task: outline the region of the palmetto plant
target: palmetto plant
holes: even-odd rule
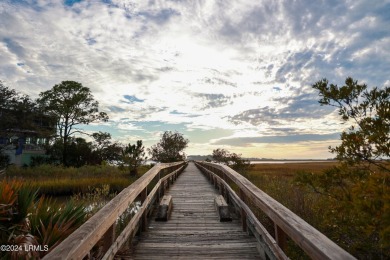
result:
[[[51,249],[58,245],[62,240],[70,234],[84,222],[86,214],[84,206],[78,205],[71,201],[62,206],[58,207],[52,200],[44,197],[41,197],[36,204],[30,217],[31,225],[31,234],[33,234],[41,245],[46,245]]]
[[[23,186],[21,182],[15,181],[10,182],[3,180],[0,185],[0,224],[1,234],[0,239],[2,244],[9,242],[11,240],[18,234],[26,232],[29,230],[28,212],[31,205],[36,197],[36,190],[35,192],[27,186]]]
[[[37,198],[37,190],[26,184],[16,180],[11,181],[3,180],[0,184],[0,243],[3,245],[17,245],[23,249],[27,246],[31,245],[36,246],[41,245],[42,249],[45,245],[50,251],[85,221],[86,213],[85,208],[72,202],[70,202],[62,206],[58,206],[50,199],[43,197]],[[39,258],[48,252],[44,250],[38,252],[19,250],[9,255],[12,259],[27,258]]]

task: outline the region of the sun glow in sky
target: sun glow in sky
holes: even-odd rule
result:
[[[318,94],[310,86],[322,78],[341,85],[348,75],[371,86],[383,87],[390,84],[390,0],[327,1],[289,0],[253,1],[224,1],[216,0],[204,1],[168,0],[164,1],[100,0],[2,0],[0,4],[0,78],[6,85],[34,98],[40,93],[65,80],[77,81],[90,88],[102,111],[108,112],[110,122],[83,127],[90,132],[103,131],[111,133],[115,140],[127,143],[142,139],[147,147],[157,142],[165,130],[179,131],[190,140],[186,154],[210,154],[215,148],[224,148],[247,157],[285,158],[329,158],[328,146],[338,145],[340,132],[348,126],[341,123],[335,110],[318,105]]]

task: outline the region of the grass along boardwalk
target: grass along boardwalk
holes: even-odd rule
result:
[[[138,243],[133,248],[129,255],[125,256],[117,256],[117,258],[138,259],[193,259],[197,258],[202,259],[260,259],[256,246],[256,239],[242,231],[240,221],[233,217],[233,222],[220,222],[218,215],[214,206],[214,198],[218,194],[214,187],[200,171],[196,167],[193,163],[190,163],[171,188],[165,193],[172,196],[173,204],[173,210],[170,219],[166,222],[157,222],[153,219],[148,226],[147,232],[143,232],[139,239]]]

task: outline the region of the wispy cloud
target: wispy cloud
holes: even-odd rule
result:
[[[299,142],[322,141],[334,140],[340,137],[340,133],[334,133],[332,134],[299,134],[283,135],[271,136],[251,137],[227,138],[219,139],[213,142],[213,144],[220,145],[243,146],[247,146],[251,144],[263,143],[272,144],[278,143],[289,144]]]
[[[34,97],[63,80],[75,80],[90,88],[102,109],[110,114],[110,128],[120,140],[131,135],[122,131],[134,132],[134,136],[157,140],[155,132],[181,125],[180,130],[194,137],[189,153],[215,148],[217,143],[198,142],[195,133],[203,133],[211,141],[218,132],[218,138],[251,138],[273,142],[263,136],[275,136],[289,144],[302,143],[303,139],[310,140],[317,136],[330,136],[336,140],[337,136],[331,134],[342,130],[345,126],[341,125],[332,109],[319,106],[317,94],[309,86],[324,77],[340,85],[348,75],[374,86],[389,84],[390,58],[390,1],[329,1],[315,2],[307,0],[290,1],[286,0],[258,1],[183,1],[79,0],[53,1],[8,0],[0,2],[0,77],[6,84]],[[247,148],[248,155],[256,156],[255,151]],[[246,145],[248,140],[234,141]],[[162,126],[155,129],[156,122]]]

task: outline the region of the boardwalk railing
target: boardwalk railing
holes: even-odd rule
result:
[[[178,163],[158,164],[151,169],[132,184],[126,188],[74,232],[48,254],[43,259],[56,259],[113,259],[118,250],[136,234],[137,230],[145,231],[147,223],[147,217],[154,202],[159,200],[163,194],[165,189],[175,180],[187,164],[183,161]],[[126,210],[133,205],[137,198],[140,198],[141,206],[137,213],[131,219],[127,225],[117,237],[115,233],[117,220],[121,217]],[[148,187],[155,185],[148,193]]]
[[[235,207],[241,215],[242,225],[244,230],[255,235],[259,243],[259,250],[264,259],[287,259],[282,250],[286,248],[286,235],[290,238],[313,259],[338,259],[342,260],[355,258],[328,238],[281,204],[262,191],[244,177],[227,166],[219,164],[203,162],[196,162],[197,167],[201,170],[220,191],[227,201]],[[252,205],[257,208],[261,209],[274,223],[275,235],[275,240],[260,223],[247,205]],[[234,183],[238,188],[239,197],[233,190],[228,183]]]

